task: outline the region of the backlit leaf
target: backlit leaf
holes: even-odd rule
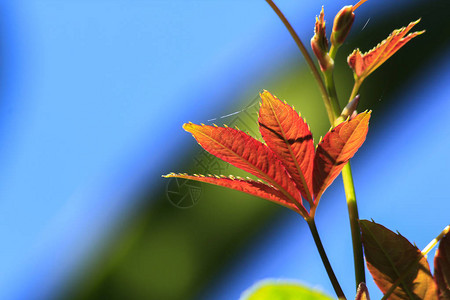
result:
[[[404,237],[391,231],[383,226],[374,222],[361,219],[360,224],[367,266],[375,282],[382,292],[385,293],[389,291],[393,285],[399,283],[387,299],[423,299],[432,300],[437,299],[437,289],[429,268],[428,262],[419,249],[413,245]]]
[[[259,114],[259,119],[260,131],[269,148],[273,151],[282,162],[300,190],[303,197],[312,203],[312,197],[310,193],[312,189],[312,174],[314,158],[314,144],[311,132],[307,124],[292,107],[277,98],[265,90],[261,95],[262,102]]]
[[[313,180],[313,188],[315,201],[317,202],[325,190],[334,180],[339,174],[344,166],[360,147],[365,140],[368,130],[368,125],[370,117],[370,112],[364,112],[359,114],[351,120],[342,123],[327,133],[321,142],[318,144],[314,161]]]
[[[371,50],[363,54],[361,53],[359,49],[354,50],[352,54],[350,54],[347,60],[349,65],[353,70],[356,77],[362,80],[375,70],[410,40],[415,37],[423,33],[425,31],[416,32],[412,33],[407,36],[405,36],[420,20],[410,23],[408,26],[395,30],[384,40]]]
[[[263,186],[259,183],[235,181],[229,179],[219,180],[215,177],[189,177],[185,174],[177,175],[179,177],[212,183],[247,192],[278,203],[283,202],[295,205],[299,213],[307,220],[314,215],[318,201],[326,189],[340,172],[345,164],[355,153],[364,141],[368,130],[368,122],[370,118],[370,113],[364,112],[338,125],[328,133],[320,143],[315,151],[311,132],[308,126],[292,107],[284,103],[265,90],[261,95],[262,102],[259,117],[260,132],[268,145],[264,144],[238,129],[189,123],[184,124],[183,128],[192,134],[199,144],[207,151],[213,155],[239,168],[256,176],[268,184]],[[310,211],[307,210],[302,202],[302,195],[309,203]],[[287,205],[291,210],[295,207]]]
[[[298,212],[298,208],[292,203],[290,201],[285,195],[275,188],[268,185],[262,182],[230,176],[228,177],[224,176],[210,175],[206,176],[202,175],[195,175],[179,174],[171,173],[163,176],[167,178],[174,177],[193,180],[212,184],[232,189],[250,194],[270,201],[281,205],[289,208],[297,212]]]
[[[435,279],[438,287],[439,293],[439,299],[446,299],[446,300],[450,299],[450,234],[447,234],[440,242],[439,247],[436,253],[434,261],[435,271]]]
[[[241,300],[332,300],[333,298],[321,292],[299,284],[295,283],[288,282],[274,281],[265,280],[265,281],[258,283],[254,286],[253,286],[242,295]]]
[[[295,184],[289,175],[281,162],[271,150],[265,145],[251,137],[244,132],[228,127],[221,127],[202,125],[198,125],[191,123],[187,123],[182,126],[186,131],[190,132],[201,146],[207,151],[213,155],[239,168],[252,174],[265,181],[279,190],[293,203],[297,202],[301,207],[301,196]]]

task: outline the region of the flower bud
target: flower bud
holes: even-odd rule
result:
[[[341,9],[336,16],[334,20],[333,29],[331,35],[331,42],[334,47],[340,47],[345,40],[351,28],[354,21],[355,16],[353,12],[355,7],[351,6],[346,6]]]
[[[311,40],[311,46],[313,51],[319,62],[322,71],[329,69],[333,65],[333,61],[331,59],[328,54],[328,47],[329,49],[328,41],[326,37],[325,27],[324,14],[323,6],[319,17],[316,17],[315,29],[313,38]]]

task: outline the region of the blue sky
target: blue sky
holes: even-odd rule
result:
[[[286,63],[287,58],[297,55],[295,47],[279,21],[262,1],[73,1],[2,1],[1,41],[0,158],[0,235],[5,240],[0,257],[0,298],[25,300],[31,293],[37,298],[45,298],[102,239],[114,223],[124,219],[133,203],[128,201],[145,174],[159,175],[168,172],[171,157],[192,140],[181,130],[181,124],[189,120],[201,122],[219,114],[232,104],[226,100],[236,94],[255,95],[262,87],[258,85]],[[401,144],[390,143],[388,148],[378,149],[375,137],[368,141],[382,158],[393,152],[393,165],[384,169],[375,161],[372,168],[355,165],[356,173],[371,168],[371,175],[385,174],[399,177],[389,169],[399,170],[402,181],[379,177],[360,183],[361,196],[373,197],[367,184],[375,182],[398,193],[398,198],[417,200],[433,187],[433,199],[448,199],[438,193],[438,181],[447,163],[445,159],[445,116],[437,119],[429,117],[445,111],[445,102],[425,107],[431,111],[412,112],[402,119],[392,117],[388,133],[396,126],[403,128],[413,114],[416,121],[408,133],[393,132],[390,140],[400,143],[419,143],[412,149],[423,151],[421,140],[433,143],[433,155],[420,152],[396,153]],[[298,33],[308,41],[311,34],[310,21],[319,11],[315,1],[300,3],[280,1],[280,6],[293,21],[296,28],[309,28]],[[426,230],[390,223],[388,216],[380,214],[377,220],[393,226],[407,236],[416,234],[419,229],[425,235],[414,240],[419,244],[437,232],[444,216],[437,217]],[[429,91],[414,91],[414,102],[427,97],[432,90],[444,93],[431,98],[435,101],[445,98],[447,88],[430,85],[444,82],[430,78],[428,82],[418,81],[413,84],[431,86]],[[375,218],[377,199],[373,199],[370,206],[362,206],[362,216]],[[346,2],[324,3],[330,15]],[[381,10],[360,8],[363,20],[368,13],[375,14]],[[424,169],[430,182],[418,181]],[[412,210],[410,217],[419,216],[423,210]],[[387,203],[394,209],[405,202]],[[424,139],[412,138],[419,130]],[[399,8],[404,1],[398,1],[391,9]],[[418,161],[414,168],[410,168],[409,161]],[[389,1],[377,1],[378,8]],[[364,152],[361,157],[376,155]]]

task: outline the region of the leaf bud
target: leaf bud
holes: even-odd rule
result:
[[[326,39],[326,34],[324,16],[323,6],[319,17],[316,17],[315,29],[314,30],[314,35],[311,40],[311,46],[313,51],[319,62],[322,71],[326,71],[333,66],[333,60],[329,56],[328,51],[329,47],[327,37]]]
[[[336,48],[341,46],[345,40],[351,28],[354,21],[355,16],[353,12],[355,8],[350,5],[344,7],[339,11],[334,20],[333,28],[330,39],[332,45]]]
[[[341,115],[335,120],[334,126],[338,126],[339,124],[343,122],[350,117],[351,120],[355,115],[356,109],[359,103],[360,97],[358,94],[355,98],[350,101],[342,111]]]

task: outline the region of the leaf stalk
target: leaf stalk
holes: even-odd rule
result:
[[[357,288],[361,282],[365,283],[365,270],[361,237],[361,233],[358,221],[359,221],[359,217],[357,205],[355,189],[353,180],[351,166],[349,161],[342,170],[342,175],[348,210],[351,231],[354,263],[356,288]]]
[[[317,83],[322,97],[328,114],[329,119],[333,119],[335,118],[332,112],[332,108],[329,96],[321,76],[314,62],[308,52],[306,48],[298,35],[282,12],[272,0],[266,0],[266,1],[274,11],[283,23],[286,28],[289,32],[297,45],[313,75],[313,76]]]
[[[342,168],[342,176],[349,216],[349,221],[351,230],[353,254],[356,291],[361,282],[365,283],[365,270],[362,244],[361,237],[361,233],[358,221],[359,221],[359,215],[357,206],[356,193],[352,173],[350,162],[349,162]],[[341,110],[338,99],[333,76],[334,70],[334,64],[333,67],[324,72],[325,83],[333,108],[334,119],[330,119],[330,124],[335,127],[335,120],[341,115]],[[349,102],[353,100],[356,96],[363,81],[356,80],[350,97]],[[337,47],[331,47],[329,54],[333,62],[337,52]]]
[[[363,249],[359,224],[359,216],[356,197],[356,193],[354,184],[350,162],[348,162],[342,170],[342,175],[344,188],[346,196],[346,200],[348,209],[352,240],[352,241],[355,275],[356,290],[358,287],[361,282],[366,282]],[[362,82],[355,79],[355,83],[350,96],[349,102],[353,100],[357,95]]]
[[[341,115],[341,110],[335,86],[333,75],[334,70],[334,66],[323,72],[325,80],[325,84],[330,100],[331,106],[331,110],[332,118],[328,119],[330,120],[330,124],[334,127],[335,120]]]
[[[450,232],[450,225],[447,225],[440,234],[435,238],[421,251],[424,256],[426,257],[429,252],[433,249],[442,238]]]
[[[353,88],[348,102],[350,102],[358,95],[359,89],[363,81],[364,80],[358,79],[360,78],[355,78],[355,82]]]
[[[325,80],[325,84],[315,64],[298,35],[284,15],[272,0],[265,0],[271,7],[283,23],[296,43],[308,65],[318,85],[328,116],[331,126],[334,126],[335,119],[339,117],[341,113],[341,109],[338,100],[333,77],[333,71],[334,67],[323,73]],[[358,220],[359,220],[355,191],[350,163],[343,168],[342,172],[349,214],[350,224],[352,235],[352,239],[355,268],[356,289],[361,282],[365,282],[365,272],[363,255],[361,237]],[[323,262],[329,276],[338,297],[344,296],[337,280],[327,258],[319,237],[317,231],[313,218],[307,221],[312,233]],[[355,80],[355,85],[352,91],[352,96],[349,101],[355,98],[360,86],[362,82]],[[334,61],[338,48],[332,47],[329,54],[332,60]]]
[[[345,295],[337,279],[329,261],[322,243],[315,223],[314,218],[311,218],[306,220],[308,224],[315,243],[329,278],[336,294],[339,299],[346,299]]]
[[[351,232],[355,277],[356,291],[361,282],[366,283],[365,272],[363,249],[359,224],[359,216],[356,197],[356,193],[352,173],[351,165],[349,161],[342,169],[342,176],[349,216],[349,220]],[[340,114],[340,109],[334,82],[333,72],[334,70],[334,65],[329,72],[325,73],[326,82],[327,89],[330,93],[330,98],[335,99],[333,102],[339,109],[334,112],[337,119]],[[355,78],[355,82],[348,102],[350,103],[358,94],[362,81]],[[334,60],[338,49],[332,46],[329,55]],[[331,126],[335,125],[334,121],[330,120]]]

